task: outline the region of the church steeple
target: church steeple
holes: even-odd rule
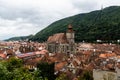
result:
[[[68,29],[66,33],[67,40],[69,44],[71,44],[75,42],[74,39],[74,32],[73,28],[71,24],[69,24],[68,27]]]
[[[74,32],[73,29],[72,25],[70,23],[68,26],[68,31],[66,31],[70,33]]]

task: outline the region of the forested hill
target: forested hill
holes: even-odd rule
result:
[[[30,36],[22,36],[14,37],[4,40],[7,41],[14,41],[25,40],[30,38],[34,36],[32,35],[28,35]]]
[[[66,18],[60,20],[53,23],[44,29],[39,32],[34,36],[30,39],[34,41],[40,41],[38,42],[45,41],[46,41],[49,36],[55,34],[55,33],[66,32],[66,31],[68,24],[72,24],[73,27],[75,31],[75,40],[78,42],[85,40],[86,41],[93,41],[98,39],[103,40],[115,40],[120,39],[120,6],[113,6],[105,8],[103,10],[99,10],[93,11],[89,13],[80,14]]]

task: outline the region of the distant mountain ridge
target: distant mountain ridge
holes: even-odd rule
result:
[[[48,37],[52,35],[57,33],[61,33],[62,31],[62,33],[66,32],[67,28],[67,27],[70,23],[72,25],[74,30],[75,30],[75,40],[76,42],[80,42],[84,40],[85,41],[89,41],[93,42],[91,41],[101,40],[105,40],[109,41],[110,40],[116,40],[120,39],[120,6],[109,6],[111,7],[107,7],[102,10],[98,10],[87,13],[80,14],[65,18],[54,22],[42,30],[40,31],[35,35],[29,38],[29,40],[41,42],[47,41]]]
[[[28,35],[30,36],[22,36],[14,37],[4,40],[7,41],[17,41],[24,40],[28,39],[28,40],[32,37],[34,36],[32,35]]]
[[[94,41],[99,39],[100,40],[115,40],[120,39],[120,6],[113,6],[105,8],[103,10],[99,10],[93,11],[89,13],[80,14],[66,18],[59,20],[51,24],[47,27],[39,32],[34,36],[31,38],[30,39],[30,40],[42,42],[42,41],[46,41],[48,37],[56,33],[65,32],[66,32],[66,31],[68,24],[72,24],[73,28],[75,31],[75,40],[78,42],[85,40],[86,41]]]

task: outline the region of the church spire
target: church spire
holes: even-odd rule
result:
[[[70,33],[74,32],[73,29],[72,25],[70,23],[68,26],[68,31],[66,31]]]
[[[74,32],[73,28],[71,24],[69,24],[68,27],[68,29],[66,33],[66,37],[69,44],[74,43]]]

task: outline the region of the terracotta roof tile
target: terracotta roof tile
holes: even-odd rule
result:
[[[33,65],[36,66],[36,64],[43,58],[37,58],[33,59],[27,59],[29,60],[25,61],[25,64],[29,65]]]
[[[105,54],[100,54],[99,57],[102,58],[106,58],[118,56],[114,53],[103,53]]]
[[[0,57],[5,58],[8,56],[5,54],[0,54]]]
[[[100,54],[99,57],[102,58],[107,58],[105,54]]]
[[[57,33],[59,34],[54,34],[54,35],[49,37],[47,41],[49,43],[67,43],[67,39],[66,38],[65,33]]]
[[[58,71],[62,69],[67,63],[68,62],[61,62],[55,65],[55,70]]]

